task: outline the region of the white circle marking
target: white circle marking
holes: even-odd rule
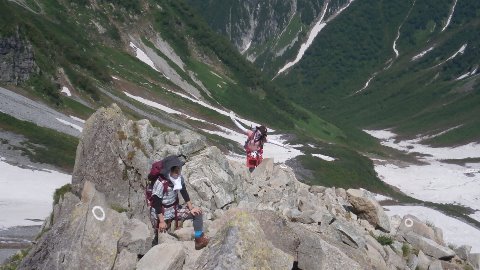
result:
[[[404,222],[406,227],[410,227],[409,228],[413,226],[414,224],[413,220],[409,218],[406,218]]]
[[[102,207],[98,206],[94,206],[92,209],[92,213],[95,218],[100,221],[104,221],[105,219],[105,213]],[[101,212],[101,216],[99,216],[97,215],[96,210],[99,210]]]

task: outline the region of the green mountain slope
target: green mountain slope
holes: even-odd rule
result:
[[[292,1],[284,2],[232,1],[222,4],[217,1],[203,1],[189,0],[190,4],[196,7],[214,29],[223,34],[241,51],[245,49],[245,41],[252,40],[251,47],[243,54],[279,84],[287,97],[338,126],[362,128],[394,128],[396,132],[409,136],[421,134],[434,134],[456,127],[450,131],[427,142],[436,145],[452,145],[478,141],[480,130],[478,123],[478,84],[477,77],[480,60],[478,54],[479,31],[478,22],[479,6],[477,2],[443,0],[439,1],[426,0],[410,1],[354,1],[337,16],[327,17],[347,5],[348,1]],[[321,16],[323,6],[329,7],[324,21],[326,25],[320,32],[298,63],[277,77],[277,73],[286,63],[295,59],[301,43],[305,42],[314,23]],[[286,42],[294,44],[279,57],[277,44]],[[247,32],[252,23],[262,26]],[[266,50],[278,56],[266,56]],[[222,6],[222,11],[208,7]],[[465,45],[465,50],[451,57]],[[425,51],[425,56],[411,59]],[[263,52],[252,57],[254,50]],[[265,38],[266,32],[270,32],[270,38]]]

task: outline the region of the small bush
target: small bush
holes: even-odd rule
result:
[[[385,235],[381,235],[374,238],[380,243],[380,244],[384,246],[393,244],[393,238],[389,236]]]
[[[0,266],[0,270],[13,270],[17,269],[22,260],[23,260],[28,253],[29,249],[23,249],[25,250],[21,250],[6,260],[5,264],[4,264]]]
[[[64,196],[67,192],[71,192],[72,188],[71,184],[67,184],[55,190],[54,197],[53,195],[54,203],[55,204],[57,204],[62,197],[62,200]]]

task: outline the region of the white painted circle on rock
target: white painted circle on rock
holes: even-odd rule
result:
[[[92,213],[95,218],[100,221],[104,221],[105,219],[105,213],[102,207],[98,206],[94,206],[92,209]],[[96,210],[100,211],[101,212],[101,216],[98,216]]]
[[[413,220],[409,218],[406,218],[404,222],[406,227],[410,227],[409,228],[413,226],[414,224]]]

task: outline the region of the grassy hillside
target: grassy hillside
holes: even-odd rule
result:
[[[433,145],[446,145],[461,144],[478,140],[480,133],[477,116],[479,112],[478,102],[480,88],[477,76],[461,80],[456,80],[461,75],[474,70],[480,63],[480,57],[478,50],[480,40],[478,15],[480,11],[480,4],[472,2],[460,2],[456,7],[452,22],[445,31],[441,31],[446,22],[452,5],[452,1],[417,1],[413,6],[411,1],[357,1],[331,24],[327,26],[307,52],[301,62],[286,75],[280,77],[276,80],[288,90],[284,93],[295,101],[338,125],[375,128],[395,127],[397,132],[405,135],[432,134],[460,125],[460,127],[430,141]],[[400,26],[400,37],[396,43],[400,55],[397,59],[393,50],[393,42]],[[435,48],[419,60],[411,61],[414,56],[431,47]],[[463,44],[467,44],[465,52],[444,63],[450,57],[461,48]],[[356,94],[374,73],[378,73],[364,91]],[[393,64],[387,69],[389,63],[393,58]],[[357,23],[351,24],[352,18]]]

